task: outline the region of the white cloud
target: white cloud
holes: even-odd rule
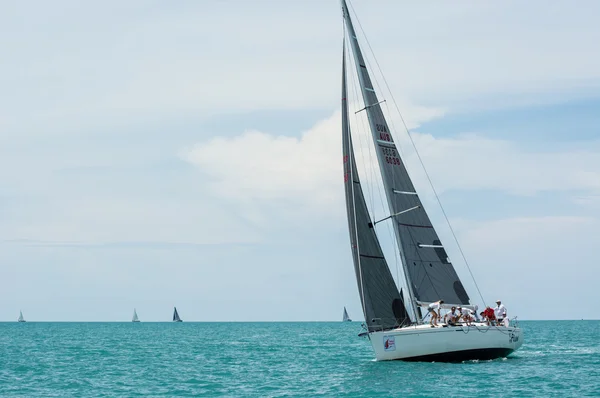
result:
[[[214,178],[214,188],[219,194],[243,201],[248,198],[269,199],[286,199],[294,202],[297,195],[301,195],[304,201],[308,195],[312,201],[326,203],[330,201],[332,196],[331,184],[340,186],[339,166],[341,157],[339,146],[337,152],[331,151],[338,143],[339,134],[335,134],[338,116],[334,117],[318,124],[300,138],[269,135],[265,133],[250,131],[231,139],[223,138],[215,138],[204,144],[199,144],[184,153],[184,157],[200,167],[203,171]]]
[[[258,132],[247,132],[232,138],[216,138],[197,145],[183,154],[186,159],[196,165],[213,179],[213,188],[217,194],[240,202],[248,198],[318,203],[328,209],[334,202],[339,203],[342,196],[340,155],[341,151],[340,115],[337,113],[302,134],[301,138],[284,137]],[[430,135],[412,133],[414,140],[438,193],[453,190],[493,190],[514,195],[531,195],[543,192],[567,192],[574,191],[597,195],[600,191],[600,143],[594,142],[588,143],[580,149],[560,152],[552,151],[533,151],[520,148],[516,143],[485,138],[474,134],[467,134],[452,138],[436,138]],[[370,180],[377,166],[373,150],[368,148],[371,139],[365,133],[366,125],[356,122],[354,128],[355,146],[363,180]],[[427,201],[430,190],[406,134],[396,134],[396,141],[401,148],[416,186]],[[432,113],[423,111],[424,118],[429,118]],[[410,125],[419,125],[415,119]]]

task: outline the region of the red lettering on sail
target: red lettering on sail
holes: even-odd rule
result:
[[[379,133],[380,137],[380,140],[391,142],[391,137],[389,133],[385,133],[381,132]]]
[[[400,165],[401,163],[400,159],[396,157],[390,156],[386,156],[386,163],[394,165]]]

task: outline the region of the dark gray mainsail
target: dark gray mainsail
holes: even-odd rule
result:
[[[416,301],[431,302],[443,299],[446,303],[461,304],[469,304],[469,297],[448,257],[444,248],[420,200],[394,142],[371,81],[356,35],[345,0],[341,0],[345,23],[351,44],[362,94],[377,155],[387,199],[392,216],[390,220],[393,224],[397,241],[400,248],[404,271],[408,287],[408,295],[416,312]]]
[[[406,313],[403,300],[389,269],[374,229],[369,226],[371,222],[357,171],[352,145],[350,127],[348,121],[348,109],[346,84],[345,47],[344,43],[343,58],[342,99],[342,137],[345,190],[346,203],[352,251],[358,287],[366,323],[369,331],[373,331],[391,328],[411,323]],[[405,312],[396,310],[399,305]],[[395,314],[401,314],[400,318],[396,318]]]

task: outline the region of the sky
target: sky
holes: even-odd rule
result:
[[[142,321],[169,321],[175,304],[184,321],[340,321],[344,305],[354,319],[362,319],[345,218],[340,127],[340,103],[342,20],[338,0],[275,1],[269,0],[82,2],[71,0],[49,2],[4,2],[0,21],[0,321],[14,321],[22,309],[26,319],[44,321],[128,321],[135,307]],[[600,319],[596,245],[600,238],[600,104],[599,3],[591,0],[578,2],[508,1],[417,2],[390,0],[355,0],[351,2],[390,89],[380,92],[395,127],[393,131],[425,206],[470,294],[481,305],[459,253],[393,108],[394,98],[405,119],[487,304],[501,297],[510,315],[525,319]],[[370,178],[367,136],[357,132],[366,180],[376,192],[377,179]],[[376,75],[379,71],[359,27],[361,42]]]

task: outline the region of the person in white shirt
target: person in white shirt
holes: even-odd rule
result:
[[[471,323],[473,319],[473,311],[467,308],[461,308],[459,307],[460,314],[462,319],[464,320],[467,325],[471,325]]]
[[[451,307],[451,311],[446,314],[445,315],[444,320],[446,324],[452,326],[457,322],[459,314],[456,311],[456,307],[452,306],[454,307]]]
[[[499,326],[500,324],[501,326],[503,319],[507,317],[507,311],[505,307],[501,302],[502,301],[498,300],[496,301],[497,307],[493,309]]]
[[[437,326],[437,321],[440,317],[441,304],[445,303],[444,302],[443,300],[439,300],[430,304],[429,303],[428,310],[431,316],[431,319],[430,324],[432,327]],[[437,309],[437,314],[436,312]]]

